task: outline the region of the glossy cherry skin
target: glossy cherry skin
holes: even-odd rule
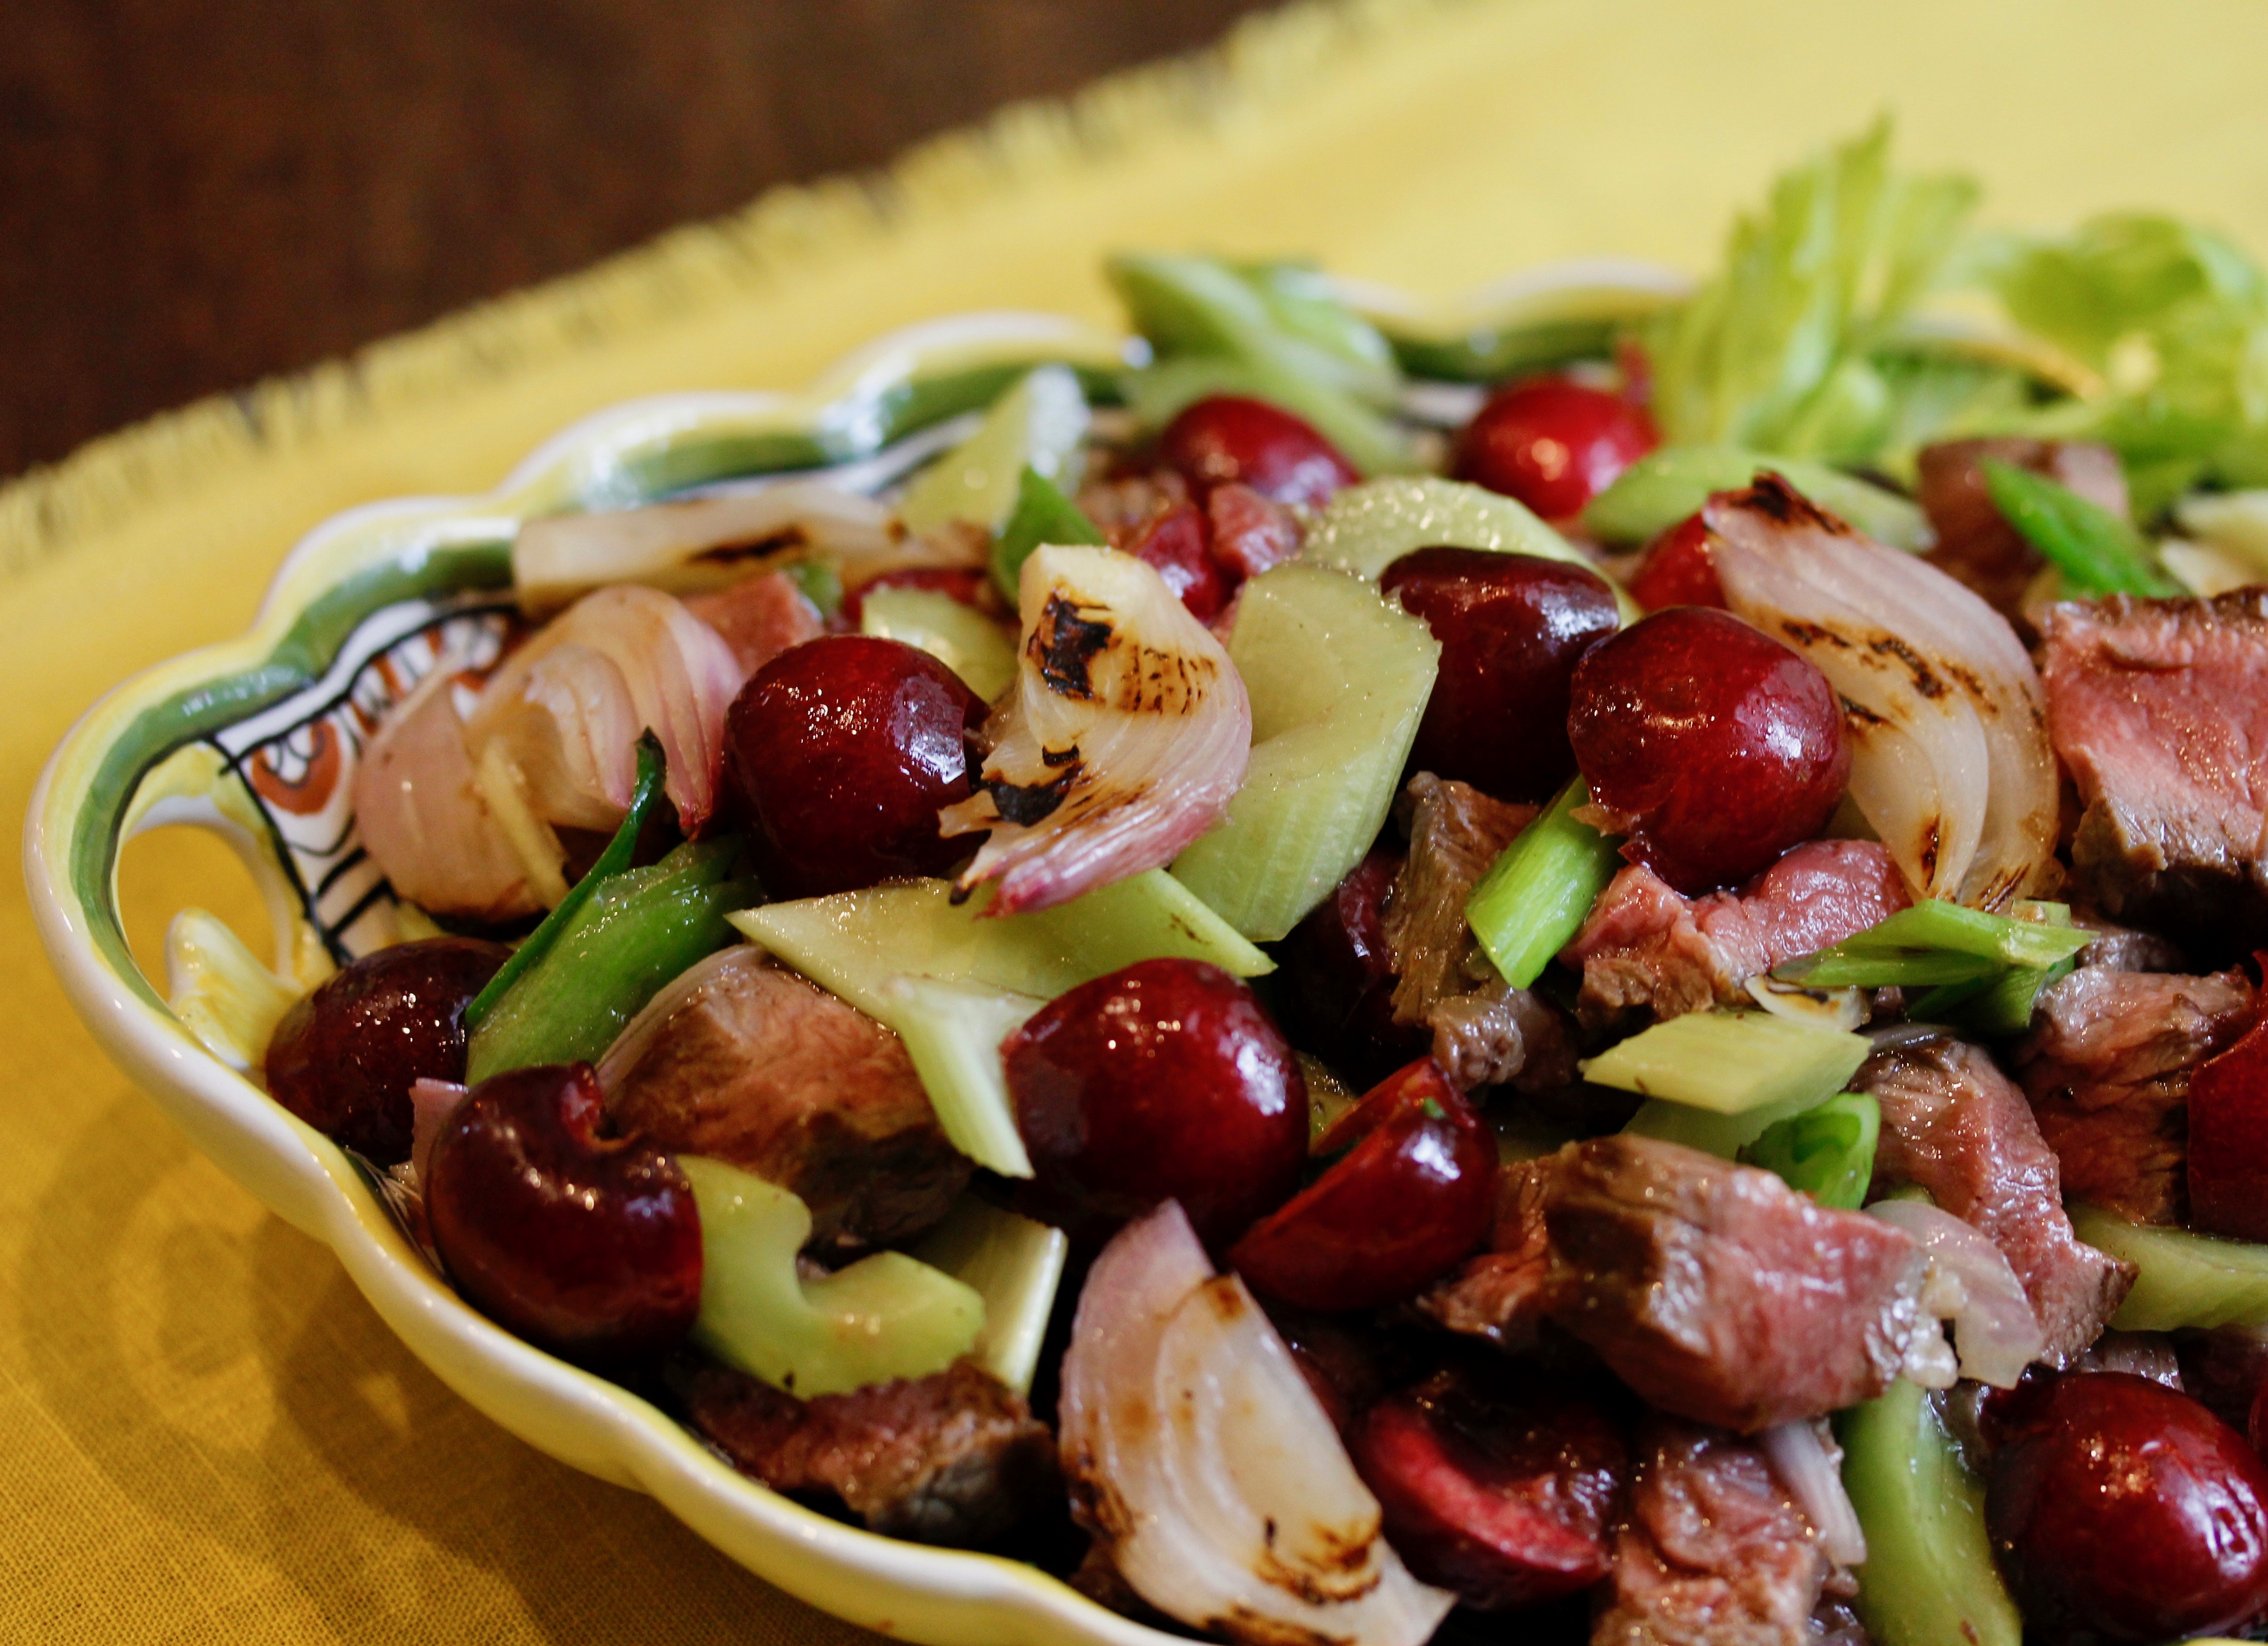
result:
[[[293,1005],[278,1024],[266,1053],[265,1074],[270,1096],[307,1124],[383,1167],[409,1159],[413,1132],[410,1087],[419,1079],[461,1082],[467,1065],[463,1009],[510,956],[504,946],[465,938],[444,937],[392,946],[355,961]]]
[[[1188,959],[1158,959],[1137,963],[1061,994],[1007,1037],[1002,1048],[1019,1128],[1036,1170],[1027,1203],[1082,1241],[1099,1238],[1167,1199],[1178,1199],[1208,1246],[1222,1247],[1296,1189],[1307,1151],[1306,1083],[1290,1047],[1248,986],[1215,966]]]
[[[2255,1243],[2268,1238],[2268,1019],[2257,1022],[2236,1043],[2196,1067],[2190,1082],[2187,1177],[2193,1227]]]
[[[1415,1574],[1483,1611],[1528,1605],[1574,1593],[1607,1575],[1614,1517],[1624,1491],[1628,1452],[1619,1428],[1602,1407],[1570,1384],[1516,1362],[1461,1363],[1373,1406],[1352,1428],[1350,1450],[1359,1472],[1381,1502],[1388,1539]]]
[[[1987,1529],[2027,1624],[2026,1639],[2051,1642],[2154,1642],[2233,1630],[2268,1609],[2268,1473],[2239,1434],[2188,1397],[2133,1374],[2099,1372],[2066,1376],[2024,1389],[1994,1417],[2005,1437],[1993,1456],[1986,1502]]]
[[[725,767],[728,792],[747,823],[763,882],[774,895],[798,898],[853,889],[895,877],[941,875],[968,852],[971,843],[939,833],[938,810],[969,795],[968,736],[983,722],[987,706],[941,661],[909,644],[874,636],[825,636],[789,649],[758,670],[737,696],[726,717]]]
[[[1314,507],[1359,477],[1356,469],[1323,435],[1299,417],[1262,401],[1236,395],[1212,395],[1190,403],[1168,423],[1160,436],[1160,455],[1201,498],[1218,484],[1240,483],[1278,503],[1303,507]]]
[[[1586,653],[1574,670],[1568,727],[1572,748],[1593,800],[1630,838],[1623,851],[1688,895],[1737,882],[1765,868],[1790,847],[1815,836],[1833,814],[1848,777],[1852,756],[1837,695],[1814,664],[1727,612],[1678,606],[1652,615]]]
[[[1449,1270],[1483,1244],[1493,1222],[1498,1157],[1492,1137],[1429,1056],[1388,1077],[1318,1141],[1320,1153],[1346,1149],[1312,1185],[1253,1226],[1228,1252],[1229,1262],[1260,1295],[1321,1312],[1370,1309],[1410,1297]]]
[[[1200,623],[1211,622],[1226,603],[1230,588],[1210,552],[1206,519],[1194,504],[1181,503],[1157,513],[1128,542],[1125,551],[1155,568],[1168,588]]]
[[[1660,446],[1659,433],[1645,410],[1616,395],[1553,375],[1516,381],[1496,391],[1459,435],[1453,471],[1454,476],[1513,498],[1549,521],[1571,520],[1636,460]]]
[[[1612,591],[1603,579],[1582,566],[1538,557],[1433,546],[1415,550],[1391,563],[1381,578],[1381,590],[1425,621],[1442,648],[1437,675],[1412,752],[1416,767],[1470,784],[1498,798],[1541,801],[1550,799],[1576,770],[1565,728],[1572,670],[1584,652],[1616,631],[1620,620]]]
[[[1390,1002],[1395,978],[1393,957],[1383,931],[1383,909],[1404,860],[1398,852],[1374,848],[1294,929],[1278,948],[1282,983],[1276,998],[1296,1044],[1319,1056],[1342,1075],[1362,1086],[1371,1085],[1425,1051],[1431,1034],[1421,1026],[1395,1024]]]
[[[1644,558],[1626,586],[1634,601],[1650,612],[1683,604],[1724,609],[1728,605],[1712,555],[1709,530],[1697,512],[1658,535],[1645,549]]]
[[[670,1348],[688,1332],[698,1309],[703,1272],[702,1227],[689,1184],[672,1156],[639,1139],[602,1137],[603,1096],[591,1066],[576,1064],[517,1069],[483,1081],[459,1104],[434,1142],[423,1193],[434,1244],[466,1299],[505,1328],[562,1358],[593,1366],[621,1366]]]

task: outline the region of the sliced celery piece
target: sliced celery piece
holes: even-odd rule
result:
[[[1851,1211],[1861,1207],[1871,1180],[1881,1126],[1880,1103],[1870,1094],[1845,1092],[1770,1126],[1739,1154],[1742,1162],[1772,1170],[1794,1188],[1810,1194],[1822,1206]]]
[[[1653,1097],[1644,1103],[1624,1128],[1626,1133],[1681,1144],[1729,1161],[1738,1161],[1742,1152],[1772,1126],[1815,1105],[1815,1100],[1807,1094],[1732,1114],[1721,1114],[1679,1102]]]
[[[1020,599],[1020,579],[1024,562],[1042,543],[1102,546],[1108,540],[1063,491],[1028,466],[1020,476],[1014,506],[993,543],[989,567],[996,585],[1012,607]]]
[[[945,1222],[917,1242],[910,1255],[972,1287],[984,1301],[984,1325],[972,1352],[979,1363],[1018,1393],[1028,1393],[1066,1261],[1069,1243],[1062,1231],[992,1206],[973,1195],[964,1196]]]
[[[910,530],[925,533],[956,520],[974,523],[997,535],[1007,522],[1017,499],[1020,478],[1027,466],[1059,487],[1077,484],[1077,464],[1088,421],[1087,406],[1076,375],[1067,366],[1051,365],[1036,368],[1000,396],[974,435],[917,476],[898,503],[901,519]]]
[[[1585,528],[1607,543],[1641,543],[1699,509],[1713,491],[1747,487],[1762,470],[1776,470],[1808,498],[1878,541],[1911,551],[1928,548],[1934,538],[1919,506],[1887,491],[1816,462],[1722,447],[1663,447],[1635,462],[1587,506],[1582,518]]]
[[[1781,980],[1824,986],[1964,982],[2005,968],[2046,968],[2074,956],[2096,934],[2069,925],[2067,910],[2059,924],[2051,916],[2060,905],[2041,904],[2042,919],[2009,918],[1937,899],[1926,899],[1824,950],[1776,966],[1772,974]]]
[[[873,1015],[899,1033],[949,1141],[967,1157],[1003,1176],[1030,1178],[1035,1173],[1016,1122],[1000,1052],[1002,1040],[1043,1004],[1034,997],[976,984],[900,976],[886,979],[879,985],[880,1008]]]
[[[939,590],[913,587],[885,587],[868,592],[861,604],[861,633],[907,641],[944,661],[980,698],[991,702],[1015,679],[1017,666],[1015,642],[1001,626],[960,601]]]
[[[2118,592],[2154,597],[2177,595],[2184,590],[2159,566],[2149,542],[2124,520],[2051,479],[1998,460],[1986,459],[1981,466],[1986,489],[2000,514],[2050,562],[2060,570],[2070,593],[2088,599]]]
[[[1580,1066],[1587,1080],[1729,1116],[1801,1097],[1808,1107],[1841,1090],[1869,1054],[1869,1042],[1859,1035],[1811,1027],[1755,1011],[1690,1013],[1652,1026]]]
[[[874,1383],[927,1376],[945,1369],[976,1346],[986,1324],[986,1302],[976,1288],[901,1252],[881,1251],[821,1278],[805,1281],[796,1258],[810,1234],[812,1220],[806,1204],[790,1192],[722,1162],[683,1155],[677,1158],[692,1187],[702,1228],[703,1278],[693,1340],[720,1362],[801,1399],[842,1393]]]
[[[2177,1229],[2133,1223],[2093,1206],[2077,1205],[2070,1208],[2073,1227],[2081,1240],[2138,1267],[2137,1280],[2110,1322],[2121,1330],[2157,1331],[2268,1323],[2268,1246]]]
[[[1477,940],[1506,981],[1521,989],[1531,985],[1557,952],[1572,938],[1623,861],[1610,839],[1570,815],[1589,800],[1580,777],[1565,788],[1546,811],[1513,838],[1469,894],[1465,912]]]
[[[1857,1570],[1860,1585],[1855,1607],[1877,1646],[2021,1646],[2022,1625],[1995,1564],[1984,1519],[1984,1485],[1968,1472],[1929,1395],[1902,1377],[1881,1398],[1838,1413],[1835,1425],[1845,1454],[1842,1473],[1867,1545],[1867,1559]]]
[[[1337,492],[1317,514],[1300,550],[1301,559],[1374,581],[1394,560],[1420,547],[1447,546],[1520,553],[1569,562],[1597,571],[1580,551],[1516,500],[1469,483],[1432,476],[1395,476],[1365,482]]]
[[[1222,824],[1186,849],[1173,865],[1173,876],[1243,935],[1259,941],[1280,940],[1360,860],[1385,822],[1433,683],[1440,647],[1423,623],[1381,599],[1373,587],[1336,572],[1295,562],[1273,568],[1245,584],[1228,653],[1251,697],[1254,742],[1246,777]]]
[[[539,1064],[598,1060],[619,1032],[664,984],[732,940],[726,912],[755,895],[752,882],[728,878],[740,846],[730,838],[681,845],[656,864],[613,875],[576,911],[537,964],[524,973],[468,1037],[467,1080],[474,1083],[502,1071]]]
[[[970,982],[1045,999],[1139,960],[1172,956],[1204,960],[1242,978],[1265,974],[1275,964],[1170,875],[1153,870],[1108,885],[1053,909],[994,919],[979,918],[993,895],[988,887],[955,906],[948,882],[920,880],[742,910],[729,917],[744,935],[861,1010],[880,1016],[881,984],[898,975]]]

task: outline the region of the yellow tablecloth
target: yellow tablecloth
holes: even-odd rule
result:
[[[881,328],[971,306],[1038,306],[1106,316],[1097,258],[1123,244],[1316,254],[1335,269],[1443,294],[1544,257],[1624,252],[1704,267],[1729,217],[1778,166],[1890,108],[1907,163],[1967,166],[1984,178],[1991,217],[2058,225],[2099,207],[2151,203],[2210,218],[2268,251],[2268,18],[2253,0],[1680,4],[1675,0],[1388,0],[1264,20],[1209,66],[1103,86],[1071,110],[1035,110],[917,156],[874,196],[841,188],[777,199],[734,224],[515,302],[254,401],[259,439],[238,411],[209,410],[110,444],[61,475],[0,494],[0,816],[21,816],[40,762],[75,714],[128,671],[242,627],[284,549],[333,510],[397,492],[483,490],[548,432],[609,401],[674,388],[794,385]],[[0,876],[0,1014],[10,1069],[0,1112],[0,1640],[34,1642],[837,1642],[865,1638],[740,1573],[643,1500],[579,1477],[489,1428],[396,1347],[321,1249],[267,1214],[198,1157],[107,1062],[70,1015],[33,943],[19,883]],[[249,901],[217,847],[138,847],[125,890],[142,953],[180,904],[202,901],[250,921]]]

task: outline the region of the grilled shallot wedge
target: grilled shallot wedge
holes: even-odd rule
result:
[[[1215,1275],[1179,1203],[1170,1201],[1120,1231],[1097,1260],[1084,1287],[1063,1372],[1058,1433],[1075,1511],[1127,1582],[1149,1604],[1187,1624],[1243,1642],[1332,1641],[1357,1646],[1413,1646],[1428,1638],[1455,1598],[1416,1582],[1382,1536],[1381,1507],[1357,1474],[1331,1422],[1273,1327],[1236,1276]]]
[[[659,736],[666,759],[666,788],[688,836],[696,834],[714,808],[722,755],[724,719],[744,678],[729,645],[674,597],[647,587],[621,585],[591,594],[550,623],[504,661],[487,684],[467,729],[476,759],[492,739],[500,742],[524,783],[534,814],[548,823],[598,830],[613,829],[625,814],[634,786],[637,738],[649,727]]]
[[[1918,558],[1875,542],[1815,507],[1776,476],[1766,475],[1748,491],[1712,497],[1703,517],[1718,541],[1716,569],[1734,611],[1812,660],[1842,697],[1854,753],[1849,793],[1918,896],[1947,898],[1992,910],[2048,880],[2058,818],[2057,774],[2037,673],[2007,623],[1972,592]]]
[[[1020,573],[1021,648],[1016,689],[995,708],[985,729],[991,750],[982,769],[986,791],[940,812],[941,833],[992,832],[959,882],[962,893],[990,879],[999,882],[990,915],[1053,907],[1095,887],[1165,864],[1222,816],[1245,773],[1251,742],[1250,699],[1220,643],[1192,617],[1153,568],[1127,554],[1102,548],[1043,546],[1027,558]]]

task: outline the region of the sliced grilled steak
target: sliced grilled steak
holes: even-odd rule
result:
[[[836,1499],[876,1532],[930,1543],[973,1547],[991,1541],[1060,1492],[1054,1440],[1018,1394],[966,1361],[926,1378],[902,1380],[804,1401],[712,1362],[688,1357],[672,1364],[667,1379],[693,1427],[722,1451],[735,1467],[785,1494]]]
[[[725,640],[743,674],[750,675],[784,651],[820,635],[824,625],[817,608],[783,572],[768,572],[714,593],[689,596],[683,602],[689,612],[717,631]]]
[[[1422,772],[1412,778],[1403,796],[1410,845],[1384,912],[1384,934],[1397,978],[1391,1000],[1395,1023],[1425,1028],[1433,1036],[1433,1052],[1462,1090],[1510,1082],[1524,1087],[1562,1086],[1573,1079],[1574,1047],[1560,1014],[1525,990],[1512,988],[1498,977],[1472,935],[1463,908],[1472,889],[1505,847],[1537,814],[1534,806],[1501,802],[1467,785]]]
[[[2112,919],[2172,933],[2216,956],[2268,934],[2268,871],[2263,868],[2264,819],[2268,819],[2268,591],[2253,587],[2205,600],[2144,600],[2114,595],[2097,605],[2066,603],[2053,608],[2045,619],[2042,671],[2051,739],[2085,808],[2072,842],[2073,868],[2080,889]]]
[[[1543,1206],[1552,1258],[1545,1302],[1555,1322],[1589,1346],[1638,1393],[1666,1412],[1744,1432],[1830,1412],[1881,1394],[1898,1370],[1922,1317],[1918,1300],[1926,1266],[1918,1247],[1901,1229],[1862,1214],[1822,1208],[1774,1175],[1660,1140],[1616,1135],[1569,1145],[1549,1164]]]
[[[2033,1030],[2014,1059],[2042,1133],[2060,1162],[2063,1192],[2139,1222],[2170,1223],[2186,1220],[2187,1091],[2195,1066],[2235,1043],[2250,1022],[2254,989],[2242,971],[2200,977],[2110,970],[2089,964],[2042,993]]]
[[[1587,1022],[1608,1023],[1631,1009],[1648,1008],[1657,1020],[1744,1000],[1744,982],[1774,965],[1830,946],[1907,906],[1908,890],[1886,850],[1874,842],[1815,841],[1799,845],[1740,889],[1688,900],[1641,866],[1621,869],[1561,958],[1584,973],[1578,1013]]]
[[[1911,1182],[1926,1190],[1938,1206],[1976,1228],[2000,1249],[2025,1288],[2047,1341],[2042,1359],[2060,1367],[2093,1342],[2133,1281],[2132,1268],[2079,1241],[2063,1208],[2059,1166],[2022,1096],[1980,1048],[1943,1037],[1876,1054],[1860,1071],[1853,1088],[1873,1093],[1881,1108],[1881,1130],[1875,1159],[1874,1192]]]
[[[1550,1245],[1543,1208],[1564,1156],[1554,1155],[1506,1165],[1499,1174],[1497,1213],[1489,1250],[1475,1257],[1418,1300],[1418,1307],[1452,1332],[1484,1338],[1513,1353],[1534,1347],[1538,1329],[1550,1312]]]
[[[1806,1646],[1830,1567],[1813,1530],[1760,1450],[1734,1436],[1656,1416],[1639,1436],[1629,1517],[1616,1535],[1609,1587],[1591,1636],[1593,1646]]]
[[[1974,590],[2005,616],[2014,618],[2029,587],[2046,562],[2003,517],[1987,491],[1981,463],[1988,457],[2048,476],[2124,519],[2130,508],[2122,466],[2115,452],[2100,445],[2008,437],[1946,441],[1924,447],[1918,457],[1918,498],[1936,535],[1937,543],[1926,558]]]
[[[799,1195],[813,1212],[814,1247],[834,1256],[907,1238],[940,1220],[972,1176],[972,1164],[948,1144],[902,1044],[891,1030],[747,947],[718,957],[709,974],[655,1029],[649,1042],[612,1083],[608,1109],[616,1122],[672,1150],[704,1155],[733,1163]]]
[[[2079,965],[2117,971],[2180,973],[2192,970],[2180,948],[2164,936],[2117,925],[2080,906],[2072,910],[2073,925],[2098,934],[2077,956]]]

